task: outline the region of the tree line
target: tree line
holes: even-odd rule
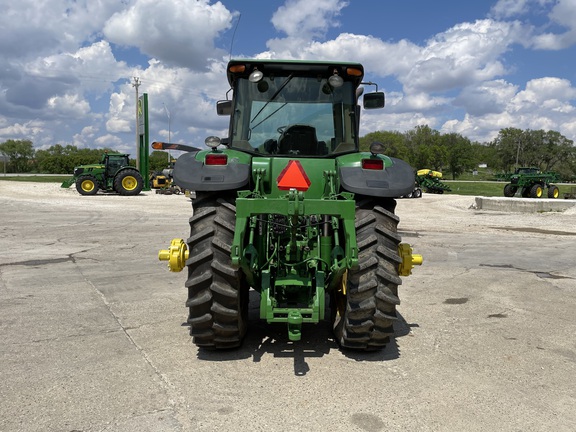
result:
[[[405,160],[417,170],[427,168],[442,172],[455,180],[464,173],[473,171],[481,164],[486,164],[490,173],[508,172],[519,166],[536,167],[543,171],[555,171],[565,181],[576,181],[576,148],[573,142],[556,131],[532,130],[523,130],[515,128],[501,129],[493,141],[486,143],[473,142],[458,133],[442,133],[425,125],[416,127],[405,132],[391,131],[379,131],[370,133],[360,138],[360,150],[368,151],[370,143],[377,141],[385,145],[387,155]],[[103,153],[112,149],[80,149],[72,145],[54,145],[45,150],[35,150],[30,140],[8,140],[0,145],[0,152],[4,157],[6,172],[17,173],[37,172],[51,174],[63,174],[72,173],[75,166],[100,162]],[[166,152],[153,151],[150,156],[150,171],[159,171],[168,166]]]
[[[75,166],[100,163],[105,152],[115,152],[110,148],[96,149],[78,148],[73,145],[54,145],[45,150],[35,150],[31,141],[27,140],[8,140],[0,145],[0,153],[5,159],[6,173],[32,173],[55,174],[72,174]],[[150,156],[150,171],[160,171],[168,166],[166,152],[158,151],[153,151]],[[136,159],[130,159],[131,166],[136,166]]]
[[[416,127],[404,133],[393,131],[379,131],[370,133],[360,138],[360,149],[367,151],[371,142],[377,141],[385,144],[387,155],[405,160],[417,170],[427,168],[442,172],[456,179],[465,172],[471,172],[484,163],[491,173],[510,172],[516,167],[536,167],[543,171],[555,171],[565,181],[576,181],[576,148],[573,142],[556,131],[532,130],[523,130],[516,128],[501,129],[493,141],[486,143],[473,142],[458,133],[443,134],[425,125]]]

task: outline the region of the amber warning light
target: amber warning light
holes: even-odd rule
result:
[[[277,178],[278,189],[285,190],[295,189],[299,191],[307,191],[311,183],[300,162],[296,160],[290,160],[287,165]]]

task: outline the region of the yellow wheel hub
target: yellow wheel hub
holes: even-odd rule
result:
[[[94,182],[90,180],[84,180],[83,182],[82,180],[81,186],[82,190],[86,192],[90,192],[94,190],[95,186]]]
[[[410,276],[413,268],[418,265],[422,265],[423,261],[422,255],[412,253],[412,248],[409,244],[405,243],[400,243],[398,246],[398,252],[402,261],[398,267],[398,272],[400,276]]]
[[[171,272],[179,272],[186,266],[186,261],[189,256],[189,251],[185,242],[181,239],[172,239],[169,249],[165,250],[160,250],[158,256],[159,260],[164,261],[168,261],[168,266]]]
[[[127,176],[122,179],[122,185],[124,189],[130,191],[136,189],[138,183],[135,177],[131,176]]]

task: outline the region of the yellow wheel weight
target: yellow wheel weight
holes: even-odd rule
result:
[[[180,272],[185,267],[187,258],[189,257],[189,251],[185,242],[181,239],[172,239],[169,249],[165,250],[160,250],[158,256],[159,260],[164,261],[168,261],[168,266],[172,272]]]
[[[398,246],[398,252],[402,261],[398,267],[398,272],[400,276],[407,276],[411,275],[412,269],[416,266],[422,265],[423,261],[422,255],[412,253],[412,248],[409,244],[405,243],[400,243]]]

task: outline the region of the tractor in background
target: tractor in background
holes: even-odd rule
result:
[[[171,159],[171,161],[168,167],[164,169],[153,172],[150,176],[150,185],[152,189],[155,189],[157,195],[158,194],[170,195],[174,194],[178,195],[182,192],[179,186],[174,184],[172,176],[175,159]]]
[[[540,198],[544,196],[544,189],[547,189],[547,198],[558,198],[559,194],[559,188],[552,183],[559,181],[558,175],[553,172],[541,172],[537,167],[519,167],[513,173],[503,174],[497,178],[509,182],[504,188],[503,192],[505,197],[514,197],[517,192],[520,191],[521,196],[525,198]]]
[[[421,198],[423,190],[428,193],[442,194],[446,191],[451,191],[451,188],[440,180],[442,177],[442,173],[428,169],[420,169],[416,173],[414,190],[405,197],[410,198]]]
[[[176,159],[169,157],[170,159],[169,166],[161,170],[152,172],[149,178],[151,188],[156,190],[156,194],[170,195],[175,194],[177,195],[184,192],[180,187],[173,182],[173,171]],[[201,149],[181,144],[170,143],[166,142],[154,141],[150,146],[155,150],[175,150],[191,152],[192,151],[198,151]]]
[[[434,171],[429,169],[422,169],[417,171],[416,176],[416,181],[419,187],[426,192],[430,193],[443,194],[445,191],[450,193],[451,189],[446,183],[444,183],[440,180],[442,177],[442,173],[438,171]]]
[[[61,184],[61,188],[68,188],[74,183],[77,190],[81,195],[94,195],[100,190],[107,192],[116,192],[121,195],[130,196],[137,195],[142,191],[144,184],[143,178],[138,170],[129,164],[129,154],[113,153],[105,152],[99,164],[82,165],[74,168],[73,176]]]

